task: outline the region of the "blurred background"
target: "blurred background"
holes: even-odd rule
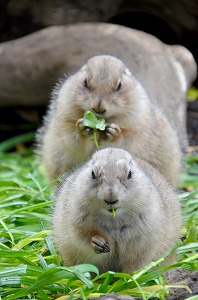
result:
[[[179,44],[185,46],[193,55],[198,64],[198,0],[170,0],[166,1],[160,0],[102,0],[98,1],[86,0],[83,1],[79,0],[22,0],[18,1],[12,0],[0,0],[0,43],[5,43],[28,35],[49,26],[60,25],[67,25],[82,22],[104,22],[118,24],[128,27],[144,31],[153,35],[160,39],[161,41],[170,45]],[[16,102],[10,105],[0,96],[0,142],[16,135],[32,132],[41,124],[41,120],[46,109],[46,105],[22,105]],[[192,101],[188,102],[187,109],[187,126],[189,142],[191,146],[198,145],[198,97],[196,90]],[[198,80],[197,77],[193,84],[194,88],[198,88]],[[29,139],[30,145],[32,142],[32,137],[30,134]],[[23,145],[18,145],[19,148],[25,146]],[[0,77],[4,75],[2,71]],[[46,96],[50,98],[50,94]],[[54,85],[56,80],[54,78]]]

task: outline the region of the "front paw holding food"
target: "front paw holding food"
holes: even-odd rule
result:
[[[76,125],[79,130],[82,134],[86,136],[89,135],[93,134],[93,129],[89,127],[83,125],[84,118],[80,118],[82,119],[78,119],[78,122],[77,120]]]
[[[119,126],[113,123],[110,124],[105,127],[104,137],[110,140],[112,140],[117,137],[118,137],[121,132],[121,130]]]

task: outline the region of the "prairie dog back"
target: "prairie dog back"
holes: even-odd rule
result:
[[[129,273],[144,266],[161,255],[172,246],[179,238],[181,225],[180,206],[170,185],[160,173],[145,161],[138,159],[122,149],[106,148],[95,153],[89,161],[65,178],[57,190],[56,201],[53,220],[55,239],[66,266],[82,263],[91,263],[96,265],[102,273],[108,270],[127,272]]]
[[[105,55],[101,55],[92,58],[77,72],[63,81],[59,88],[54,91],[54,97],[44,122],[44,126],[39,131],[37,137],[40,152],[49,178],[53,179],[61,175],[64,171],[68,171],[89,159],[96,149],[91,139],[93,130],[83,125],[83,118],[85,111],[90,110],[98,117],[104,118],[108,124],[104,131],[97,131],[97,136],[99,143],[103,148],[110,147],[116,147],[123,148],[135,155],[147,161],[165,175],[170,182],[176,185],[180,168],[181,156],[181,152],[177,136],[175,132],[166,118],[157,106],[149,98],[143,86],[127,68],[122,61],[114,57]]]

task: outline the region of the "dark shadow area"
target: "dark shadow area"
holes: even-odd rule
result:
[[[43,28],[43,26],[34,22],[33,23],[33,18],[30,10],[26,9],[24,10],[22,15],[17,13],[17,11],[15,14],[11,14],[8,9],[9,2],[6,0],[1,0],[0,19],[0,42],[4,42],[19,38],[34,32],[38,30]]]
[[[169,25],[167,22],[156,16],[145,12],[127,12],[115,16],[109,20],[109,23],[117,24],[136,29],[149,33],[155,36],[165,43],[168,44],[177,44],[182,43],[180,39],[174,31]]]

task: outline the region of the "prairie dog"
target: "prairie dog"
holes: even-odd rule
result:
[[[73,265],[83,263],[90,263],[96,265],[102,273],[109,270],[129,273],[142,267],[158,258],[178,240],[180,233],[181,220],[179,203],[173,190],[163,175],[146,162],[132,156],[123,149],[113,148],[106,148],[96,152],[91,159],[64,179],[57,192],[53,219],[54,229],[54,235],[65,265]],[[112,215],[112,209],[115,209],[115,216]]]
[[[82,126],[84,112],[88,110],[92,111],[97,117],[105,118],[109,124],[104,132],[98,131],[99,144],[103,147],[116,147],[123,148],[133,154],[147,161],[152,165],[160,170],[168,179],[172,184],[177,184],[178,174],[180,169],[181,153],[177,135],[166,118],[156,105],[151,102],[143,87],[127,68],[122,61],[112,56],[102,55],[92,58],[77,72],[64,81],[54,92],[54,97],[44,121],[44,126],[39,130],[37,139],[49,179],[54,179],[63,173],[84,162],[89,159],[95,150],[95,146],[91,138],[92,130]]]

